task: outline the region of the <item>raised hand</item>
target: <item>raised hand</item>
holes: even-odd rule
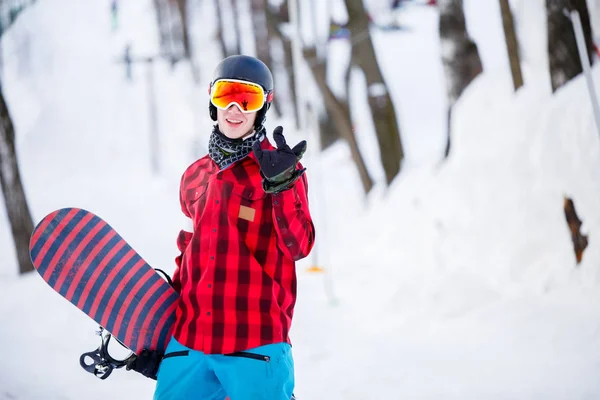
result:
[[[304,173],[305,169],[297,170],[297,166],[307,147],[305,139],[290,149],[283,135],[283,128],[279,126],[274,129],[273,136],[275,142],[278,147],[274,150],[263,150],[260,145],[260,142],[256,142],[253,147],[254,153],[259,163],[262,176],[263,176],[263,187],[266,193],[276,193],[284,190],[290,188],[295,181]]]

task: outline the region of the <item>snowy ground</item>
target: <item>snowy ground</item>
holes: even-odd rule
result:
[[[511,91],[496,1],[465,0],[469,27],[480,48],[486,72],[470,86],[456,108],[452,156],[445,164],[439,165],[444,146],[444,83],[439,57],[435,8],[408,7],[399,17],[410,29],[396,32],[373,32],[378,55],[396,103],[407,157],[402,174],[387,191],[380,185],[364,200],[346,146],[339,143],[321,155],[307,154],[312,205],[319,240],[312,256],[299,264],[299,297],[292,335],[296,362],[297,394],[300,399],[596,399],[600,397],[600,250],[595,234],[600,231],[600,139],[592,117],[584,80],[579,77],[552,97],[544,71],[543,0],[513,1],[524,50],[526,86],[515,95]],[[25,12],[3,41],[2,79],[18,133],[18,149],[23,177],[35,220],[62,206],[86,207],[105,218],[152,264],[172,271],[176,234],[186,222],[179,212],[177,188],[182,171],[202,152],[210,129],[204,86],[193,88],[186,64],[171,70],[166,63],[154,65],[161,147],[159,176],[150,173],[146,66],[135,66],[133,82],[126,82],[124,67],[116,61],[129,41],[135,54],[148,55],[158,51],[152,2],[139,0],[123,3],[120,30],[111,33],[107,1],[42,0]],[[95,324],[56,294],[35,273],[19,278],[4,208],[0,206],[0,399],[62,399],[151,398],[154,383],[134,373],[117,371],[106,381],[98,380],[78,367],[79,355],[96,347]],[[374,176],[381,181],[372,126],[367,117],[362,77],[355,73],[352,88],[360,144]],[[591,240],[582,263],[576,267],[562,210],[562,195],[572,196]],[[211,35],[211,1],[196,10],[203,20],[194,26],[201,70],[206,81],[218,58]],[[282,122],[291,141],[308,135],[294,132],[289,121],[268,120],[268,130]],[[326,267],[327,274],[310,274],[305,268],[315,263]],[[329,49],[342,60],[347,49],[339,41]],[[600,82],[600,71],[594,67],[595,82]]]

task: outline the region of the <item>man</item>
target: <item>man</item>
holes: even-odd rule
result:
[[[256,58],[247,56],[230,56],[219,63],[210,86],[209,116],[216,122],[209,143],[209,154],[189,166],[181,179],[180,200],[183,213],[192,220],[194,232],[181,231],[177,241],[180,253],[172,284],[181,295],[173,335],[159,368],[155,396],[156,400],[179,399],[223,400],[227,395],[232,400],[288,400],[293,397],[294,367],[289,336],[296,296],[295,262],[307,256],[313,247],[315,232],[308,206],[306,173],[299,162],[306,148],[305,140],[290,149],[279,126],[272,133],[278,148],[273,147],[266,138],[264,122],[273,98],[273,77],[267,66]],[[140,356],[131,369],[151,371]]]

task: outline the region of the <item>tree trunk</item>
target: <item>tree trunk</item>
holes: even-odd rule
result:
[[[233,4],[232,5],[232,9],[234,21],[233,25],[234,29],[236,46],[234,54],[242,54],[241,43],[241,37],[240,14],[240,7],[239,0],[232,0]]]
[[[184,55],[187,59],[191,60],[191,54],[190,35],[189,31],[188,8],[188,0],[177,0],[177,6],[179,14],[181,20],[182,42],[183,40]]]
[[[279,37],[278,32],[278,27],[273,17],[273,14],[267,1],[265,12],[268,42],[271,53],[278,55],[282,52],[273,52],[273,47],[281,44],[282,48],[284,57],[273,57],[271,54],[271,61],[275,85],[280,92],[286,91],[289,96],[290,101],[287,103],[293,106],[294,112],[294,117],[297,117],[297,111],[295,97],[295,88],[291,90],[291,86],[296,86],[291,84],[291,79],[283,80],[281,76],[274,68],[277,66],[287,70],[285,63],[291,60],[285,52],[289,50],[289,57],[292,56],[291,45],[291,41],[288,49],[286,49],[286,44],[281,41],[277,41]],[[284,97],[280,97],[277,99],[274,98],[274,105],[281,116],[283,114],[282,105]],[[290,69],[292,66],[290,63]]]
[[[439,21],[439,31],[441,46],[442,62],[446,78],[448,102],[448,112],[447,141],[445,157],[449,155],[451,144],[451,125],[450,125],[452,109],[457,100],[465,89],[477,75],[481,73],[483,68],[476,44],[470,38],[467,32],[462,0],[439,0],[438,5],[440,14]]]
[[[340,135],[335,123],[332,119],[328,114],[324,114],[319,116],[319,128],[320,136],[319,134],[321,150],[324,150],[330,147],[340,139]]]
[[[339,100],[333,93],[327,84],[327,69],[324,60],[318,59],[316,46],[302,49],[302,55],[304,59],[310,66],[310,70],[324,101],[327,116],[319,120],[321,143],[323,149],[340,137],[346,140],[350,150],[352,158],[357,168],[364,192],[367,193],[372,189],[373,183],[361,154],[354,132],[349,107],[347,103]],[[288,68],[288,75],[292,80],[295,79],[294,75],[290,35],[285,35],[279,30],[277,30],[279,38],[289,47],[289,60],[286,55],[286,68]],[[272,16],[278,19],[277,24],[281,24],[290,20],[287,2],[284,2],[278,13]],[[324,139],[325,132],[329,133],[336,132],[335,139],[330,142]],[[295,84],[291,83],[292,88],[295,88]],[[297,97],[293,96],[296,102]]]
[[[362,0],[344,0],[348,11],[349,19],[348,28],[351,33],[353,46],[352,51],[352,59],[364,72],[367,84],[368,96],[368,101],[378,140],[382,165],[386,176],[388,186],[400,171],[401,163],[404,156],[400,136],[398,123],[393,103],[379,66],[369,31],[369,19]]]
[[[256,56],[271,68],[271,59],[267,21],[265,9],[267,1],[265,0],[250,0],[251,10],[251,17],[256,49]]]
[[[270,49],[270,40],[266,10],[267,4],[267,0],[250,0],[252,23],[255,40],[256,56],[268,66],[270,70],[274,73],[274,67]],[[273,107],[277,116],[281,116],[281,110],[278,99],[275,97],[273,100]]]
[[[582,72],[583,68],[579,57],[577,45],[573,28],[568,11],[566,15],[564,10],[567,10],[570,2],[580,15],[589,56],[590,65],[593,61],[594,51],[594,43],[592,37],[592,33],[586,0],[546,0],[547,16],[548,42],[549,65],[552,90],[554,92],[567,82]]]
[[[164,13],[161,4],[161,0],[153,0],[154,7],[156,16],[157,25],[159,33],[159,46],[161,50],[165,49],[167,46],[167,39],[166,30],[164,27]]]
[[[216,32],[217,38],[219,42],[222,55],[223,59],[228,56],[228,51],[224,37],[223,30],[223,22],[221,6],[221,0],[214,0],[215,9],[216,27]]]
[[[288,2],[283,2],[279,7],[278,11],[268,7],[267,10],[267,19],[270,26],[270,31],[274,33],[274,38],[281,40],[284,56],[283,62],[287,77],[289,78],[288,83],[288,88],[290,95],[290,105],[293,106],[296,128],[299,129],[300,125],[298,110],[296,104],[297,100],[296,87],[294,83],[294,74],[293,61],[292,42],[290,37],[283,34],[279,28],[281,24],[289,22],[289,17]],[[340,138],[336,125],[327,113],[319,115],[319,126],[320,130],[319,134],[321,149],[324,150]],[[317,62],[325,62],[320,60]]]
[[[339,101],[328,86],[326,80],[326,63],[314,63],[314,67],[310,69],[324,99],[328,112],[332,118],[339,134],[345,139],[349,146],[352,158],[357,168],[363,187],[364,192],[367,193],[372,189],[373,183],[361,154],[354,132],[352,124],[350,110],[348,104]],[[303,55],[306,60],[315,60],[317,56],[317,52],[316,47],[303,49]]]
[[[283,3],[277,11],[270,7],[266,7],[266,14],[268,26],[269,36],[272,40],[279,40],[282,46],[283,54],[282,66],[285,70],[286,75],[288,78],[286,88],[288,94],[290,106],[293,108],[294,117],[297,129],[300,129],[300,124],[297,106],[296,105],[296,86],[294,85],[293,76],[294,72],[293,67],[293,62],[292,43],[289,37],[282,34],[279,28],[282,23],[289,21],[289,15],[287,11],[287,3]],[[281,88],[281,82],[278,82],[276,87]]]
[[[508,0],[500,0],[500,5],[504,31],[512,77],[514,90],[517,91],[523,84],[523,78],[521,68],[518,42],[517,37],[515,32],[513,16]]]
[[[11,227],[14,242],[19,266],[19,272],[22,274],[33,270],[34,269],[30,259],[29,250],[29,242],[33,229],[33,224],[32,219],[26,199],[18,167],[15,145],[15,133],[11,118],[1,88],[0,91],[0,183],[4,197],[7,213]]]
[[[188,59],[191,70],[192,77],[195,84],[199,84],[201,80],[199,68],[197,61],[193,53],[193,48],[191,43],[190,24],[190,2],[187,0],[177,0],[178,9],[181,21],[183,40],[184,55]]]
[[[163,56],[169,58],[172,64],[185,57],[184,40],[183,30],[180,15],[178,10],[179,6],[178,4],[180,0],[154,0],[156,12],[161,47],[160,51]]]

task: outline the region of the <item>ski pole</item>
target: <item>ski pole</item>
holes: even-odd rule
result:
[[[569,14],[572,22],[579,54],[589,93],[596,125],[600,136],[600,110],[592,76],[588,52],[583,31],[580,15],[576,9],[572,9]]]

